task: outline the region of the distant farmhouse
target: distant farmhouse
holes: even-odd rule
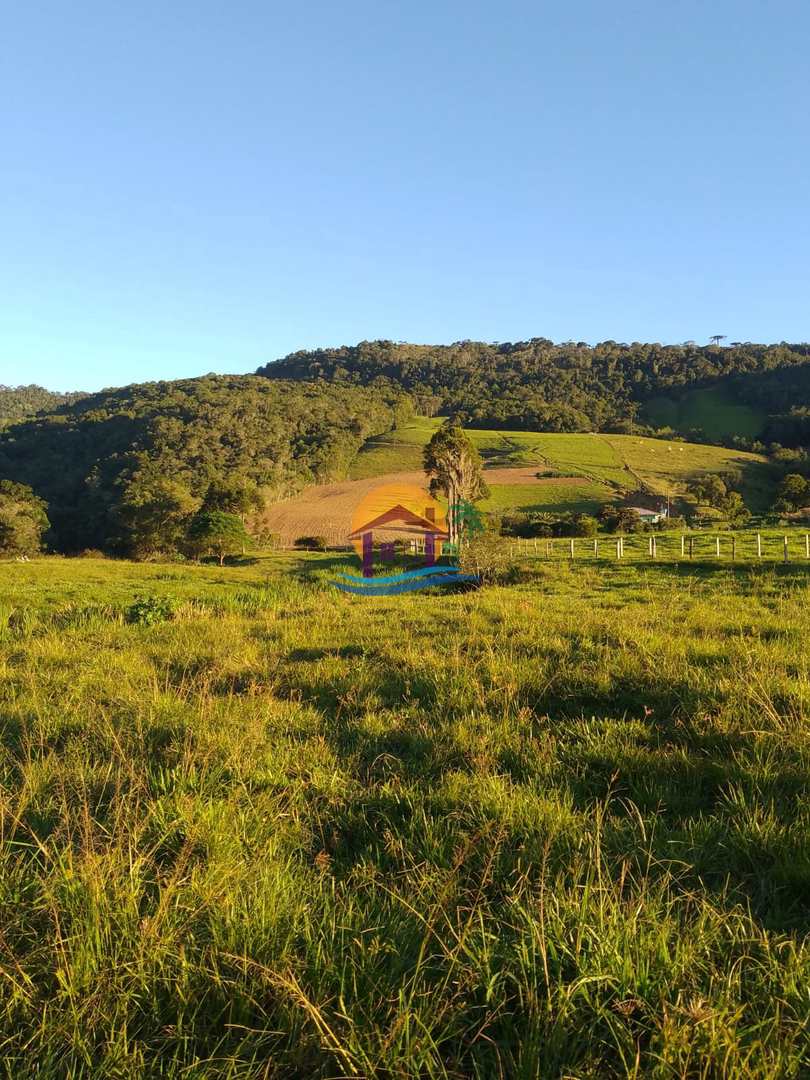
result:
[[[656,510],[638,506],[630,506],[629,509],[637,513],[642,522],[648,524],[656,524],[667,518],[668,512],[666,508],[660,508]]]

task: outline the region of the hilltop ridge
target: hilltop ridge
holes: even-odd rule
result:
[[[468,427],[565,432],[629,432],[667,427],[689,438],[718,442],[732,442],[752,449],[754,442],[806,445],[810,442],[810,345],[734,343],[728,347],[714,345],[601,342],[593,347],[582,342],[554,343],[543,337],[526,341],[497,343],[462,341],[449,345],[419,345],[384,340],[360,342],[356,345],[296,352],[259,368],[256,373],[267,378],[398,387],[409,394],[422,415],[449,414]]]

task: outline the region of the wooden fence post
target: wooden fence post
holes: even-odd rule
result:
[[[599,543],[597,538],[594,538],[593,544],[593,548],[594,556],[598,558],[598,543]]]
[[[732,561],[736,561],[736,536],[732,536]]]
[[[762,554],[761,541],[761,535],[759,532],[756,534],[757,540],[757,558],[761,558]]]
[[[718,535],[716,538],[716,556],[719,558],[721,553],[720,548],[720,538]]]
[[[693,546],[694,538],[690,534],[689,541],[689,558],[692,559],[693,555]]]
[[[681,552],[681,557],[684,557],[685,551],[685,535],[681,534],[680,542]]]
[[[788,537],[786,534],[784,537],[784,562],[788,563]]]
[[[805,534],[805,552],[806,558],[810,559],[810,534]]]
[[[617,560],[621,558],[622,553],[621,552],[621,539],[617,537],[616,544],[616,554]]]

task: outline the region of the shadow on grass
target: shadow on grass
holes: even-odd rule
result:
[[[392,670],[375,654],[351,644],[338,649],[298,649],[287,657],[296,664],[285,675],[289,690],[322,712],[322,733],[343,770],[357,779],[364,793],[337,830],[331,855],[347,870],[356,858],[388,865],[391,836],[398,836],[411,852],[423,842],[414,837],[409,815],[418,812],[433,830],[448,812],[478,822],[483,811],[461,803],[456,808],[437,798],[437,787],[450,774],[508,777],[516,803],[536,798],[538,776],[549,776],[548,797],[589,818],[600,803],[610,808],[603,846],[611,858],[635,865],[639,874],[664,872],[675,863],[685,888],[710,890],[725,903],[749,906],[762,925],[789,930],[810,930],[810,851],[803,842],[802,809],[810,800],[810,745],[802,738],[792,744],[776,730],[764,744],[761,732],[707,730],[708,718],[724,705],[721,691],[700,691],[686,673],[674,683],[650,677],[616,678],[608,687],[561,680],[535,693],[528,686],[517,704],[528,708],[534,719],[500,737],[484,729],[479,743],[469,734],[461,741],[469,700],[452,698],[457,690],[403,662]],[[508,875],[540,849],[538,838],[516,833],[514,823],[504,826],[504,857],[514,848],[515,864],[501,868]],[[402,717],[383,733],[365,719],[381,706]],[[346,660],[345,666],[320,672],[303,666],[320,659]],[[639,814],[649,838],[639,847]],[[553,764],[538,750],[553,744]],[[774,704],[787,710],[789,701]]]

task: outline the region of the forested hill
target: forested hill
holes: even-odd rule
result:
[[[342,478],[364,440],[389,430],[413,412],[410,402],[400,391],[271,381],[253,376],[208,376],[196,379],[135,385],[90,395],[51,414],[22,421],[0,432],[0,478],[28,484],[46,502],[56,548],[66,551],[95,547],[139,553],[161,543],[174,518],[183,522],[198,506],[211,485],[240,486],[278,496],[310,483]]]
[[[53,392],[37,385],[22,385],[13,387],[0,384],[0,427],[9,422],[31,416],[42,411],[51,411],[61,405],[74,402],[86,396],[79,392],[64,394]]]
[[[685,393],[702,388],[719,388],[730,403],[748,404],[762,413],[761,430],[756,434],[767,441],[810,442],[810,345],[802,344],[671,345],[605,342],[592,347],[582,343],[553,344],[549,339],[537,338],[528,341],[496,344],[465,341],[446,346],[416,345],[387,341],[365,342],[353,346],[297,352],[260,368],[256,374],[276,378],[400,386],[412,394],[421,413],[452,413],[468,426],[555,431],[626,430],[630,421],[648,421],[647,405],[663,396],[677,403]],[[693,424],[687,433],[699,435]]]

